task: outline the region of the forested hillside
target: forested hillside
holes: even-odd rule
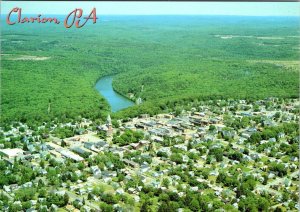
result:
[[[299,40],[300,36],[298,19],[289,17],[235,17],[211,16],[104,16],[94,25],[88,25],[80,29],[66,29],[62,26],[30,24],[8,26],[4,24],[1,39],[2,48],[1,59],[1,121],[19,120],[28,122],[45,121],[56,118],[63,120],[85,117],[95,119],[104,117],[109,110],[109,105],[97,92],[94,87],[96,80],[105,75],[116,74],[113,87],[124,96],[134,95],[134,99],[141,97],[144,103],[126,110],[118,115],[131,115],[146,112],[154,112],[174,106],[170,102],[188,100],[218,98],[262,98],[271,96],[282,97],[297,97],[299,84]]]

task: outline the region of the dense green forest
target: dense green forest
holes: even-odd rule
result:
[[[51,120],[55,118],[64,121],[80,117],[85,117],[93,119],[103,118],[109,110],[109,105],[94,88],[97,79],[106,75],[116,75],[113,84],[114,88],[120,93],[126,96],[133,93],[134,99],[141,97],[144,103],[118,112],[117,116],[130,116],[146,112],[153,113],[173,108],[175,104],[204,99],[229,98],[263,98],[271,96],[282,97],[298,97],[299,77],[299,19],[294,17],[258,17],[214,16],[104,16],[94,25],[90,24],[80,29],[66,29],[61,25],[41,24],[28,24],[9,26],[3,23],[1,39],[1,122],[20,120],[26,122]]]

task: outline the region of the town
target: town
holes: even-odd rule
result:
[[[212,100],[195,103],[186,110],[178,112],[153,115],[144,114],[138,117],[117,120],[108,115],[107,120],[100,123],[85,119],[79,122],[65,123],[50,122],[34,128],[22,123],[14,123],[10,126],[2,126],[0,136],[0,211],[7,211],[296,211],[300,209],[298,201],[299,191],[299,132],[298,128],[300,103],[298,99],[289,99],[270,98],[262,100]]]

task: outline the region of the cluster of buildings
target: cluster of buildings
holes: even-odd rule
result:
[[[61,139],[51,136],[45,140],[41,139],[36,143],[28,142],[26,151],[20,148],[0,148],[0,154],[1,158],[13,164],[15,158],[26,160],[30,157],[36,164],[47,155],[57,160],[69,159],[75,162],[84,162],[89,174],[87,182],[79,182],[72,184],[70,189],[63,188],[72,194],[72,199],[81,199],[92,193],[92,187],[98,184],[106,184],[110,186],[115,194],[129,194],[137,204],[140,198],[139,194],[141,190],[140,186],[127,185],[137,177],[146,185],[165,190],[171,189],[181,196],[185,195],[183,190],[178,190],[179,185],[184,188],[189,187],[192,191],[205,192],[205,190],[196,185],[191,186],[187,183],[182,181],[182,177],[171,172],[177,169],[188,170],[188,178],[194,179],[198,182],[205,185],[221,199],[236,199],[235,190],[216,182],[216,179],[220,172],[228,172],[232,168],[243,175],[253,175],[258,182],[253,192],[257,193],[268,192],[274,201],[283,207],[288,208],[291,200],[283,200],[283,192],[297,192],[297,182],[298,158],[286,155],[281,147],[289,144],[292,135],[287,135],[283,132],[267,140],[262,140],[257,144],[252,144],[247,141],[253,133],[261,132],[265,127],[275,127],[285,123],[296,123],[300,120],[298,116],[299,108],[299,100],[292,99],[281,102],[274,98],[250,103],[244,100],[227,102],[222,101],[193,107],[177,116],[173,114],[159,114],[152,117],[146,114],[131,119],[125,122],[119,121],[120,127],[113,128],[110,116],[109,115],[105,124],[97,126],[96,130],[92,130],[93,122],[88,122],[87,130],[83,133],[70,138]],[[96,165],[87,168],[87,158],[92,158],[107,152],[117,155],[126,168],[119,170],[113,170],[114,163],[106,163],[103,168]],[[126,130],[139,131],[143,132],[145,138],[121,147],[112,141],[112,137],[122,135]],[[208,161],[210,149],[219,148],[224,149],[229,147],[234,152],[242,153],[243,164],[238,160],[225,157],[219,162],[214,156]],[[267,165],[273,162],[283,164],[288,171],[288,175],[280,176]],[[2,132],[6,141],[13,134],[26,134],[28,138],[32,133],[25,125],[25,132],[21,132],[17,129],[12,128],[9,132]],[[247,120],[245,126],[234,127],[232,122],[243,119]],[[92,209],[94,202],[100,199],[94,195],[88,203]],[[106,139],[99,139],[96,134],[102,131],[106,133]],[[122,173],[126,177],[120,181],[113,180],[118,177],[118,173]],[[179,155],[181,163],[172,159],[174,155]],[[199,170],[207,172],[207,176],[197,174]],[[262,151],[258,151],[259,145],[267,145]],[[263,184],[265,174],[268,179],[268,184]],[[167,180],[170,184],[169,188],[162,182]],[[271,154],[272,149],[277,151],[275,156]],[[238,207],[238,198],[233,206]],[[74,126],[79,128],[83,123]],[[193,168],[188,165],[192,162]],[[300,207],[296,203],[295,207]]]

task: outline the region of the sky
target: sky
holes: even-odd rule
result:
[[[97,11],[97,15],[233,15],[256,16],[300,16],[300,2],[46,2],[48,1],[38,2],[12,1],[1,1],[1,14],[7,14],[15,7],[22,8],[22,14],[40,14],[44,15],[49,14],[59,14],[66,15],[76,8],[82,8],[84,14],[89,14],[94,6]]]

